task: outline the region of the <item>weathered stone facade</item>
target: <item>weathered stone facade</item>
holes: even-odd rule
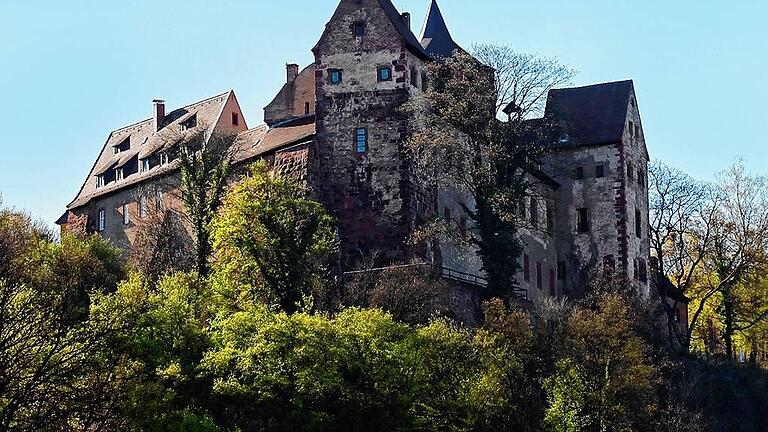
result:
[[[459,227],[468,223],[459,203],[470,205],[467,195],[455,190],[431,190],[416,176],[404,148],[409,135],[409,117],[399,108],[421,92],[426,82],[425,65],[457,49],[434,1],[419,41],[410,29],[410,14],[400,14],[389,0],[342,0],[313,50],[315,62],[302,70],[295,64],[286,65],[286,83],[265,110],[266,126],[248,129],[232,92],[168,113],[162,112],[145,121],[113,132],[78,195],[60,221],[63,228],[83,223],[129,249],[142,216],[139,212],[142,196],[153,206],[158,192],[163,190],[164,206],[184,210],[169,180],[177,179],[177,168],[173,161],[151,163],[148,171],[141,169],[144,159],[158,161],[163,149],[152,144],[164,129],[181,127],[194,115],[212,126],[238,133],[247,146],[239,160],[238,176],[249,162],[260,157],[279,170],[300,177],[337,219],[342,248],[341,270],[352,270],[361,258],[377,254],[379,266],[418,258],[444,268],[446,277],[459,273],[476,282],[483,276],[477,256],[444,242],[435,250],[410,244],[409,238],[422,223],[450,212]],[[648,293],[650,250],[648,236],[647,150],[632,82],[620,82],[551,92],[545,115],[563,126],[563,134],[537,173],[531,173],[532,189],[520,220],[527,221],[520,233],[526,249],[520,259],[519,283],[530,299],[569,294],[586,269],[602,266],[614,266],[643,292]],[[137,171],[118,181],[116,171],[126,163],[124,155],[108,153],[127,139],[137,147]],[[455,302],[477,304],[477,296],[458,296]],[[121,216],[125,208],[130,212],[127,221]],[[96,186],[106,174],[110,180]]]
[[[409,120],[399,109],[418,88],[410,80],[421,75],[411,73],[412,69],[423,71],[426,54],[409,49],[391,18],[377,1],[342,0],[314,50],[317,103],[317,129],[314,150],[313,171],[310,175],[315,193],[338,220],[343,254],[347,261],[375,252],[383,253],[381,264],[411,258],[416,252],[408,244],[408,238],[418,224],[434,212],[433,196],[414,175],[404,149],[408,134]],[[399,14],[395,19],[403,20]]]

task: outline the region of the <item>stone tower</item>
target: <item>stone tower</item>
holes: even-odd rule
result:
[[[423,67],[429,57],[410,29],[410,14],[398,12],[389,0],[342,0],[313,51],[315,57],[316,105],[316,139],[310,177],[315,193],[337,219],[345,266],[349,268],[362,257],[378,251],[381,265],[404,260],[425,253],[410,246],[408,240],[415,227],[434,211],[434,194],[417,181],[404,149],[409,133],[408,117],[400,111],[401,106],[421,89]]]

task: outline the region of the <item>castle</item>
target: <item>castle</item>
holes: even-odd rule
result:
[[[461,48],[452,38],[438,4],[433,0],[419,39],[411,29],[410,14],[398,12],[390,0],[341,0],[313,50],[315,62],[302,69],[293,63],[286,66],[286,82],[264,111],[265,124],[249,129],[233,90],[169,112],[163,101],[154,101],[152,117],[110,133],[80,191],[57,223],[66,231],[77,223],[112,240],[121,247],[129,248],[143,219],[152,208],[184,208],[161,180],[178,176],[178,165],[161,135],[163,131],[204,125],[212,131],[237,134],[247,146],[235,161],[241,166],[262,158],[275,167],[289,170],[305,180],[314,194],[336,218],[344,256],[378,251],[390,262],[401,262],[421,254],[409,245],[408,238],[419,225],[438,215],[461,212],[451,191],[432,191],[418,179],[404,151],[409,119],[398,107],[422,92],[429,79],[424,66]],[[649,294],[650,251],[648,229],[647,148],[633,82],[624,81],[550,91],[544,116],[567,126],[567,132],[553,144],[554,150],[531,175],[536,177],[538,190],[526,203],[525,217],[533,227],[542,226],[548,229],[523,229],[520,234],[525,245],[518,278],[524,296],[530,299],[567,294],[579,272],[588,267],[609,266],[622,273],[641,293]],[[438,252],[425,256],[449,275],[483,276],[476,261],[464,259],[450,244],[443,244]]]

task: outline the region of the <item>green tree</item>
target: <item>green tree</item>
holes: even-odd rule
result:
[[[308,198],[306,189],[293,178],[270,172],[262,161],[252,166],[252,176],[237,184],[226,197],[220,214],[213,224],[213,242],[217,260],[215,266],[217,276],[226,280],[220,286],[235,286],[223,293],[235,305],[245,291],[250,301],[263,303],[290,313],[295,312],[321,290],[324,278],[328,275],[332,257],[337,248],[333,221],[322,205]]]
[[[655,409],[655,397],[656,375],[647,355],[649,348],[632,329],[627,306],[619,295],[609,294],[602,297],[594,310],[579,307],[571,314],[566,327],[567,348],[558,364],[558,371],[546,381],[550,404],[546,417],[546,424],[550,431],[634,431],[653,430],[652,420]]]

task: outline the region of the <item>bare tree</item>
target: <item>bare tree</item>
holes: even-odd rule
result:
[[[130,252],[129,261],[132,266],[153,281],[158,281],[165,273],[177,271],[189,271],[193,269],[195,264],[195,255],[194,244],[185,222],[185,216],[172,209],[156,209],[147,213],[145,218],[138,223],[138,228],[133,247]]]
[[[491,296],[506,297],[515,283],[514,276],[517,271],[517,259],[522,249],[516,232],[520,224],[521,202],[535,191],[531,184],[530,172],[536,169],[536,160],[544,154],[546,147],[541,144],[553,131],[544,119],[530,120],[542,110],[547,92],[554,87],[568,82],[575,73],[555,61],[517,53],[507,46],[479,45],[475,47],[476,57],[458,50],[452,57],[428,65],[430,87],[405,108],[412,114],[414,131],[408,145],[420,176],[439,189],[456,190],[468,199],[455,203],[469,219],[465,229],[449,229],[455,223],[447,216],[425,232],[440,231],[440,225],[445,228],[441,232],[457,243],[464,243],[475,247],[488,278]],[[505,121],[499,120],[503,113],[510,114]]]
[[[698,277],[702,272],[706,257],[713,240],[713,233],[719,197],[709,185],[697,181],[681,171],[662,163],[656,162],[649,167],[650,240],[652,255],[656,257],[658,262],[656,271],[671,281],[680,294],[691,297],[698,286]],[[673,298],[671,304],[667,299],[670,293],[664,292],[662,284],[657,284],[658,293],[667,319],[668,333],[684,348],[688,349],[701,311],[694,315],[686,331],[682,332],[676,321],[680,300]],[[710,296],[715,293],[704,293]]]

